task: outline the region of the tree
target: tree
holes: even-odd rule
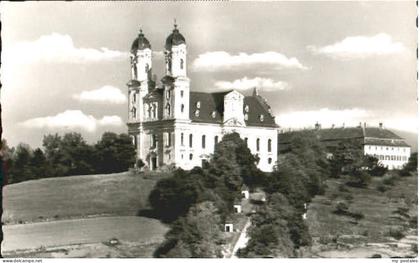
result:
[[[17,146],[15,151],[13,157],[12,165],[9,170],[8,183],[16,183],[35,178],[31,170],[30,161],[32,157],[32,151],[29,145],[21,143]]]
[[[199,197],[199,193],[201,192],[198,182],[186,172],[180,169],[178,169],[172,177],[163,179],[159,181],[149,195],[149,200],[152,207],[158,216],[165,222],[171,222],[177,219],[177,218],[186,214],[191,206],[196,203]]]
[[[114,133],[110,132],[105,132],[102,136],[101,140],[95,145],[96,157],[96,168],[97,172],[104,173],[110,173],[126,171],[135,164],[136,157],[135,156],[135,149],[131,139],[127,134],[122,134],[118,135]]]
[[[45,157],[44,153],[40,148],[36,148],[33,152],[33,154],[31,158],[30,163],[31,168],[34,178],[43,178],[44,176],[49,174],[49,168],[46,157]]]
[[[205,258],[222,257],[221,246],[222,239],[220,227],[221,221],[217,209],[212,202],[206,201],[207,202],[198,203],[191,207],[188,213],[185,217],[181,217],[174,223],[172,228],[166,236],[166,241],[157,252],[155,255],[159,257],[168,257],[172,258],[177,257],[194,257]]]

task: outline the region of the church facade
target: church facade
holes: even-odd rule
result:
[[[255,88],[252,96],[245,96],[236,90],[224,92],[208,93],[191,91],[191,87],[198,85],[189,79],[187,73],[187,47],[186,40],[175,25],[173,31],[167,38],[165,44],[165,74],[159,84],[152,76],[152,48],[149,42],[141,30],[131,46],[131,80],[127,83],[128,89],[128,133],[132,137],[137,153],[137,158],[142,160],[149,169],[153,170],[166,165],[172,165],[185,169],[191,169],[196,166],[201,166],[204,161],[209,159],[214,151],[216,145],[226,133],[237,132],[246,143],[252,154],[258,155],[259,159],[258,167],[263,171],[272,171],[273,167],[277,161],[277,126],[270,108],[265,99],[260,96]]]

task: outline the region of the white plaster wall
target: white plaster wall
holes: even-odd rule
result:
[[[171,53],[172,72],[169,73],[174,77],[182,76],[186,76],[186,71],[187,66],[186,55],[187,53],[185,44],[181,44],[176,46],[172,46]],[[183,67],[181,70],[180,63],[181,59],[183,59],[184,63],[183,62]]]
[[[252,154],[258,154],[260,158],[260,161],[257,166],[263,171],[270,172],[277,161],[277,130],[273,128],[247,127],[223,128],[219,125],[194,123],[188,124],[177,124],[174,131],[175,141],[175,161],[176,165],[184,169],[191,169],[196,166],[201,166],[202,159],[208,159],[214,151],[215,145],[215,136],[218,136],[218,141],[220,142],[224,134],[235,131],[239,133],[242,139],[248,138],[248,146]],[[202,149],[202,135],[206,135],[206,147]],[[189,144],[189,135],[193,133],[193,143],[191,148]],[[260,138],[260,150],[257,152],[256,145],[257,138]],[[268,152],[268,139],[271,139],[271,152]],[[184,144],[181,146],[181,133],[184,133]],[[191,161],[189,157],[191,153],[193,157]],[[270,157],[271,159],[271,163],[267,162]]]
[[[377,145],[365,145],[364,148],[364,154],[366,155],[370,155],[375,156],[379,159],[379,156],[384,156],[384,160],[380,160],[379,161],[390,169],[398,169],[402,168],[402,166],[408,162],[408,158],[410,157],[411,151],[410,147],[383,146]],[[391,158],[388,159],[390,160],[385,160],[385,156],[400,156],[402,160],[391,160]]]
[[[147,72],[146,71],[146,65],[150,66],[149,67],[149,71],[152,67],[152,53],[151,49],[147,49],[149,48],[142,50],[137,50],[137,79],[138,81],[142,81],[147,80],[148,76]]]

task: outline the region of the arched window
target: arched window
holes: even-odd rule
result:
[[[157,108],[156,104],[153,104],[153,119],[157,118]]]
[[[256,150],[259,151],[260,149],[260,140],[261,139],[257,138],[256,143]]]
[[[134,92],[133,95],[133,103],[135,103],[137,98],[137,93]]]
[[[149,69],[149,64],[146,63],[145,69],[145,73],[148,73]]]
[[[148,118],[150,119],[151,118],[152,106],[149,106],[148,109]]]
[[[199,117],[200,113],[201,112],[197,109],[195,112],[195,116],[198,117]]]
[[[192,148],[193,146],[193,134],[190,134],[189,137],[189,147]]]
[[[166,112],[168,117],[170,117],[171,112],[170,108],[170,104],[168,103],[166,106]]]
[[[136,109],[134,106],[131,111],[132,113],[132,118],[135,119],[136,119]]]
[[[200,109],[201,105],[201,103],[199,100],[196,104],[196,108],[199,109]]]
[[[244,139],[246,145],[248,146],[248,138],[246,136]]]
[[[206,145],[206,136],[204,135],[202,135],[202,148],[205,149]]]
[[[185,112],[184,111],[184,104],[181,104],[181,113]]]
[[[193,158],[193,154],[190,154],[189,157],[190,160],[194,159]]]
[[[271,164],[272,162],[272,158],[268,158],[268,164]]]
[[[271,139],[268,139],[268,143],[267,148],[268,148],[268,152],[271,152],[272,151],[271,147],[272,147],[271,143],[272,143]]]
[[[184,67],[184,61],[182,58],[180,61],[180,69],[183,69]]]
[[[185,134],[181,133],[181,146],[184,146],[184,135]]]

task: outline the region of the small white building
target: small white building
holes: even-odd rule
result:
[[[240,204],[236,204],[233,206],[234,208],[235,213],[241,213],[242,211],[242,206]]]
[[[234,232],[233,225],[232,223],[226,223],[224,226],[224,232]]]

